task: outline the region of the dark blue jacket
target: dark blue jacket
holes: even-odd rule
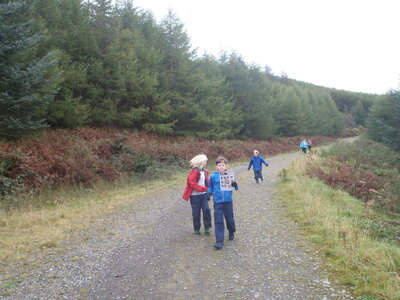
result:
[[[248,169],[250,169],[253,164],[253,170],[256,171],[261,171],[262,169],[262,163],[263,163],[267,166],[268,166],[268,162],[260,155],[256,156],[258,157],[252,157],[248,166]]]
[[[213,199],[214,203],[217,203],[232,202],[232,191],[221,191],[220,186],[220,176],[218,171],[214,172],[210,177],[209,185],[207,193],[212,194],[213,194]],[[236,191],[240,188],[236,187],[235,189]]]

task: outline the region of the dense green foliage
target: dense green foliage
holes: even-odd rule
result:
[[[374,140],[385,144],[389,146],[397,151],[400,151],[400,91],[391,91],[382,101],[376,102],[371,109],[371,113],[367,121],[367,132],[370,137]]]
[[[86,125],[101,127],[112,126],[145,130],[161,134],[174,134],[213,138],[257,138],[266,139],[276,136],[319,135],[339,134],[345,126],[355,126],[364,124],[370,105],[379,96],[333,90],[273,75],[267,65],[263,70],[260,66],[247,64],[237,53],[223,53],[218,58],[206,54],[201,56],[193,49],[183,24],[171,10],[161,22],[156,22],[151,12],[135,7],[133,1],[120,1],[115,4],[110,0],[35,0],[30,2],[29,18],[34,21],[35,30],[40,31],[42,39],[30,31],[11,35],[6,33],[8,26],[2,26],[2,45],[11,44],[18,39],[35,45],[35,50],[7,57],[6,69],[2,64],[1,76],[8,79],[1,81],[2,97],[9,96],[21,77],[12,76],[19,69],[10,67],[19,65],[22,59],[26,67],[36,61],[37,68],[29,68],[31,80],[35,79],[38,86],[32,84],[30,95],[39,105],[30,106],[29,121],[34,120],[37,126],[30,125],[31,130],[46,124],[56,128],[74,128]],[[50,75],[43,72],[49,69],[52,61],[46,54],[56,50],[59,56],[58,68],[62,71],[62,81],[57,82],[58,91],[53,101],[49,101],[52,89]],[[20,120],[20,111],[16,105],[14,110],[0,110],[0,120]],[[9,25],[27,30],[30,23],[21,23],[20,19],[8,20]],[[6,101],[14,103],[29,91],[18,88],[21,94]],[[8,138],[19,136],[13,132],[0,135]],[[8,125],[17,131],[20,124]],[[18,0],[13,5],[22,5]],[[41,61],[36,57],[44,57]]]
[[[347,126],[360,125],[365,126],[365,122],[368,114],[373,103],[382,98],[376,95],[350,92],[346,91],[332,90],[331,93],[332,98],[335,102],[340,112],[347,116]]]
[[[0,136],[8,138],[20,137],[34,130],[45,127],[46,125],[41,115],[41,110],[52,100],[56,86],[57,72],[55,67],[56,61],[56,53],[49,53],[41,57],[42,54],[38,48],[38,46],[41,36],[34,31],[35,23],[27,17],[29,6],[21,2],[10,2],[6,4],[0,4],[0,112]]]

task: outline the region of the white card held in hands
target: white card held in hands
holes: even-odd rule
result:
[[[232,172],[222,172],[224,173],[220,173],[220,187],[221,191],[231,191],[235,189],[235,188],[231,186],[232,182],[234,182],[234,173]]]

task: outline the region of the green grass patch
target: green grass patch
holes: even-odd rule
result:
[[[304,233],[325,256],[326,268],[333,272],[340,282],[352,288],[354,295],[363,299],[400,299],[400,249],[398,243],[392,239],[386,240],[376,233],[382,231],[384,224],[400,221],[388,218],[385,214],[367,209],[364,203],[345,192],[331,188],[318,179],[308,177],[305,173],[307,165],[307,159],[302,159],[293,165],[292,169],[287,170],[284,178],[279,185],[281,200],[287,207],[289,215],[299,224]]]

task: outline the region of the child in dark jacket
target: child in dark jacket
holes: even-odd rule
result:
[[[263,182],[262,168],[262,164],[268,166],[268,162],[261,156],[257,150],[254,150],[253,152],[253,156],[250,160],[248,167],[248,170],[252,169],[251,168],[251,166],[253,166],[254,176],[256,183],[257,187],[259,184],[259,180],[260,178]]]
[[[201,154],[196,156],[190,161],[190,165],[192,169],[188,176],[187,181],[187,185],[184,191],[182,198],[187,201],[190,199],[190,202],[192,210],[192,216],[193,220],[194,232],[196,235],[200,235],[201,221],[201,210],[203,214],[203,221],[205,229],[205,235],[210,235],[211,219],[211,214],[208,202],[209,198],[207,194],[207,188],[209,181],[209,172],[205,168],[208,160],[206,155]]]
[[[227,170],[227,160],[223,157],[218,157],[215,162],[217,171],[210,176],[210,181],[208,189],[209,196],[211,193],[213,197],[214,207],[214,219],[216,242],[214,246],[217,250],[223,248],[224,244],[224,217],[225,219],[227,228],[229,232],[229,240],[233,240],[236,229],[234,216],[233,207],[232,191],[222,191],[220,183],[221,179],[221,173],[225,173]],[[236,190],[238,190],[238,184],[234,181],[230,184]]]

